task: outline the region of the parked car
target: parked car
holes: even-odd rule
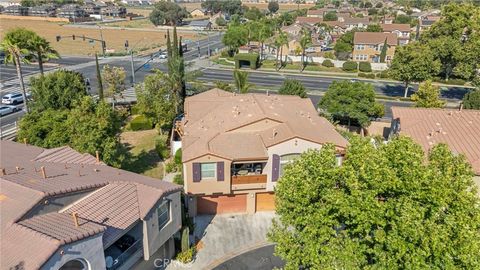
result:
[[[2,103],[5,104],[11,104],[15,105],[16,104],[22,103],[24,102],[23,95],[18,93],[16,94],[7,94],[2,97]]]
[[[315,53],[316,51],[317,50],[313,47],[308,47],[310,48],[306,48],[305,52],[308,53]]]
[[[334,49],[330,47],[326,47],[321,49],[323,50],[321,51],[331,51]]]
[[[158,58],[161,59],[167,59],[167,55],[166,52],[161,52],[158,54]]]
[[[9,105],[3,105],[1,106],[0,107],[0,116],[3,116],[20,110],[20,108],[15,107],[17,106]]]

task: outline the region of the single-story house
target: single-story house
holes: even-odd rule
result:
[[[193,28],[196,30],[207,30],[211,29],[212,25],[212,23],[208,20],[193,20],[195,21],[191,21],[188,26]]]

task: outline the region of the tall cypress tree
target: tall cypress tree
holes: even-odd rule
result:
[[[380,56],[380,61],[381,63],[385,63],[386,56],[388,47],[387,43],[387,39],[385,39]]]
[[[179,110],[181,112],[183,112],[184,106],[184,101],[186,97],[186,93],[185,70],[185,66],[183,54],[182,41],[182,37],[180,37],[179,45],[178,49],[179,67],[179,75],[181,79],[180,87],[180,91]]]
[[[167,54],[169,60],[172,56],[172,50],[171,46],[170,33],[168,29],[167,30],[167,36],[166,40],[167,50]]]
[[[103,100],[104,96],[103,89],[102,79],[99,65],[97,53],[95,53],[96,69],[98,85],[98,95],[100,100]]]
[[[176,26],[174,26],[173,33],[173,43],[172,47],[174,48],[178,48],[178,39]],[[178,55],[178,51],[176,49],[173,51],[173,55],[176,56]]]

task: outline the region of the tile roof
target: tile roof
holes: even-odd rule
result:
[[[322,9],[310,9],[307,11],[307,15],[316,15],[314,16],[323,15],[326,11],[327,13],[327,9],[320,8]]]
[[[392,107],[393,119],[400,118],[400,134],[409,136],[422,146],[426,152],[438,143],[445,143],[456,153],[464,154],[469,162],[472,166],[475,173],[480,176],[480,110],[468,110],[436,109]]]
[[[313,25],[319,23],[323,22],[323,19],[318,17],[297,17],[296,19],[296,23],[305,23]]]
[[[300,138],[318,143],[332,143],[341,148],[346,147],[347,141],[335,131],[333,125],[324,118],[320,117],[309,99],[303,99],[297,96],[290,96],[255,94],[234,94],[218,89],[213,89],[188,98],[185,102],[185,117],[183,123],[184,135],[182,139],[183,155],[183,160],[188,161],[206,154],[212,154],[233,160],[242,159],[267,157],[265,148],[293,138]]]
[[[0,269],[7,269],[20,263],[26,269],[38,269],[60,247],[64,244],[104,232],[104,244],[113,241],[120,232],[136,221],[144,218],[159,199],[173,192],[181,191],[181,187],[177,185],[97,163],[95,158],[89,155],[81,154],[68,147],[48,149],[6,141],[0,141],[1,156],[0,161],[0,168],[5,169],[6,174],[0,177],[0,194],[1,226],[0,230],[1,246]],[[60,213],[53,212],[25,219],[24,217],[30,210],[48,197],[94,189],[96,190],[90,193]],[[81,225],[75,228],[71,215],[73,211],[77,211]],[[46,178],[42,177],[41,166],[45,169]],[[23,251],[28,250],[28,254]]]
[[[344,18],[344,23],[347,25],[358,24],[362,23],[360,24],[368,25],[370,22],[370,20],[368,16],[366,17],[361,18],[357,17],[348,17]]]
[[[411,28],[409,24],[383,24],[379,25],[381,26],[384,32],[400,31],[403,32],[410,32]]]
[[[354,35],[354,44],[369,44],[373,45],[382,44],[386,41],[384,40],[387,39],[387,44],[391,46],[395,46],[398,45],[398,39],[396,34],[392,33],[370,32],[355,32]]]

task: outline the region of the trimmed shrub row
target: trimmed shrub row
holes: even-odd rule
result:
[[[327,59],[322,62],[322,66],[332,68],[330,67],[334,67],[334,65],[332,61]]]
[[[368,62],[360,62],[359,65],[359,71],[364,72],[370,72],[372,71],[371,64]]]
[[[358,64],[356,62],[352,61],[347,61],[343,64],[342,69],[345,71],[350,72],[354,72],[358,70]]]
[[[371,73],[367,73],[360,72],[359,71],[358,76],[361,77],[372,79],[375,79],[375,74]]]

